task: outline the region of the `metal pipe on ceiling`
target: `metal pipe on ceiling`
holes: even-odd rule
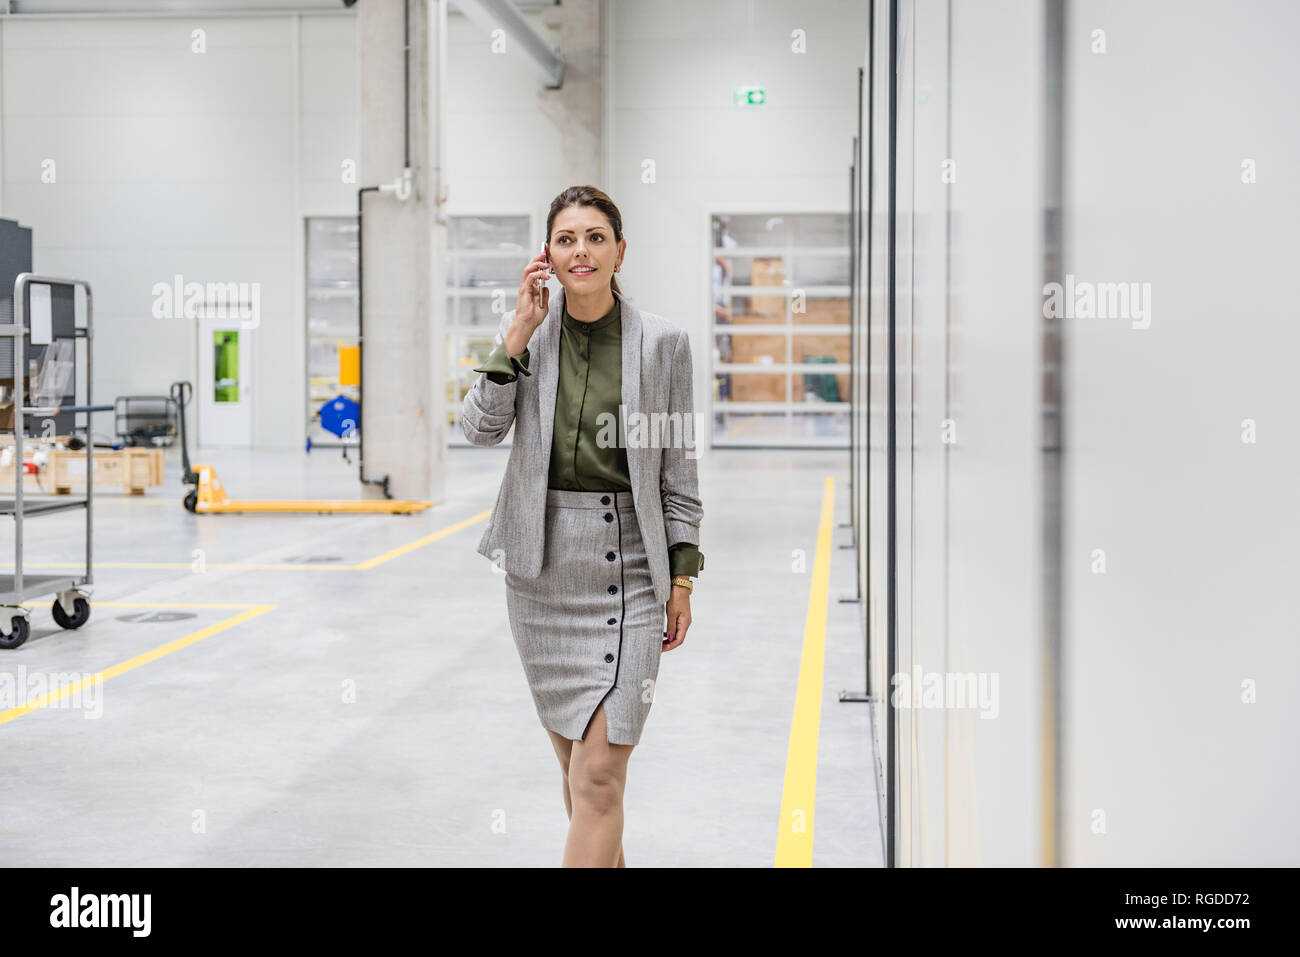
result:
[[[555,53],[542,35],[538,33],[511,0],[456,0],[455,5],[464,15],[486,31],[503,30],[508,42],[513,42],[525,55],[536,69],[548,88],[555,89],[562,87],[564,75],[564,60]]]

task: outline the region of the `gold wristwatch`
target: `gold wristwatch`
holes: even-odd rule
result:
[[[689,577],[683,576],[674,576],[671,581],[675,585],[681,585],[688,588],[688,592],[693,592],[693,581]]]

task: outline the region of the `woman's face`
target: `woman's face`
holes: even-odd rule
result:
[[[549,244],[550,259],[557,277],[567,292],[583,294],[609,288],[616,266],[620,265],[626,245],[626,239],[615,244],[612,229],[606,216],[598,209],[588,206],[571,206],[557,214],[553,223]]]

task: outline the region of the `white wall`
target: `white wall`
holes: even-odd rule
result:
[[[492,213],[531,213],[536,217],[538,252],[543,238],[545,214],[553,197],[569,184],[572,163],[566,161],[566,117],[546,105],[558,98],[546,90],[524,56],[508,46],[506,54],[492,52],[490,36],[477,24],[452,10],[447,14],[446,171],[449,214]],[[541,14],[524,12],[525,19],[555,46],[559,34],[547,27]]]
[[[260,283],[262,315],[255,341],[253,445],[265,448],[302,448],[305,432],[304,323],[302,312],[302,216],[354,212],[356,185],[342,183],[340,162],[358,156],[355,19],[352,15],[272,17],[8,19],[4,22],[0,106],[3,113],[3,203],[0,214],[33,228],[36,270],[88,279],[96,292],[96,400],[127,394],[164,394],[175,379],[196,381],[194,325],[184,320],[152,318],[153,286],[180,273],[186,280]],[[42,183],[42,162],[54,159],[57,182]],[[191,52],[195,28],[206,32],[206,53]]]
[[[1084,13],[1069,5],[1068,35],[1075,38],[1067,72],[1065,270],[1082,282],[1150,284],[1149,317],[1076,318],[1066,322],[1066,509],[1064,530],[1066,635],[1064,843],[1070,862],[1092,866],[1295,866],[1300,860],[1294,796],[1300,785],[1297,704],[1300,699],[1300,647],[1295,636],[1296,543],[1300,538],[1295,479],[1300,461],[1294,430],[1300,411],[1295,372],[1300,333],[1286,283],[1295,271],[1300,133],[1292,119],[1300,92],[1293,40],[1300,32],[1300,9],[1286,0],[1263,0],[1229,8],[1208,0],[1150,5],[1097,0]],[[1105,25],[1107,50],[1092,53],[1091,31]],[[1256,182],[1243,182],[1243,162],[1255,164]]]

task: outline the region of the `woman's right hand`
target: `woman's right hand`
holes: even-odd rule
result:
[[[534,332],[546,319],[549,309],[549,287],[545,282],[554,272],[545,252],[534,257],[526,266],[522,275],[514,321],[506,336],[508,354],[515,355],[523,351],[528,345]]]

